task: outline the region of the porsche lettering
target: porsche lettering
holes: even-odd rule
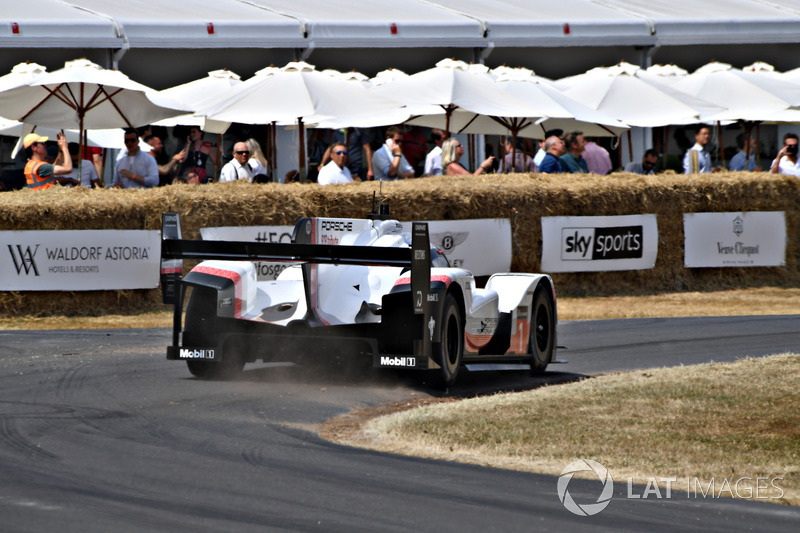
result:
[[[321,230],[328,231],[349,232],[353,231],[353,225],[352,221],[325,220],[321,220]]]

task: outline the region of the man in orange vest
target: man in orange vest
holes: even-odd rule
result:
[[[29,160],[24,169],[28,188],[39,190],[50,188],[56,183],[60,183],[61,178],[57,177],[72,172],[72,161],[65,136],[60,131],[57,135],[57,142],[63,158],[63,164],[51,164],[46,162],[47,150],[45,143],[49,138],[30,133],[24,137],[23,144],[26,154]],[[67,181],[72,181],[69,177]]]

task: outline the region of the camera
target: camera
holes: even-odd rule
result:
[[[790,155],[797,155],[798,153],[798,146],[797,144],[794,144],[790,145],[786,145],[786,153]]]

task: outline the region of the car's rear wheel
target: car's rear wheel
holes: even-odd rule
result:
[[[445,298],[441,319],[441,342],[433,343],[433,353],[435,361],[441,366],[439,377],[440,386],[448,387],[454,384],[460,368],[464,347],[464,330],[463,319],[456,298],[449,292]]]
[[[216,294],[214,290],[200,287],[194,287],[190,296],[186,310],[183,338],[183,345],[187,347],[207,348],[214,347],[218,348],[218,341],[220,333],[219,323],[216,311]],[[191,374],[197,377],[205,379],[228,379],[236,376],[243,370],[244,364],[243,360],[235,353],[224,353],[222,360],[216,361],[197,359],[187,360],[187,366]]]
[[[544,290],[538,290],[534,296],[534,300],[528,350],[531,355],[530,364],[532,373],[537,374],[544,372],[552,359],[555,339],[555,320],[552,302]]]

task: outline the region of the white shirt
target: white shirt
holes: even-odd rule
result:
[[[783,156],[779,163],[779,174],[791,175],[796,177],[800,177],[800,157],[798,157],[797,163],[793,163],[789,160],[787,156]]]
[[[71,173],[61,176],[65,178],[67,177],[72,178],[76,186],[80,185],[86,188],[91,188],[94,181],[100,181],[93,163],[87,160],[83,160],[80,166],[81,170],[81,178],[78,180],[78,163],[73,160],[73,170]]]
[[[319,170],[317,181],[318,185],[324,185],[348,183],[354,182],[350,171],[347,167],[341,168],[332,160]]]
[[[267,168],[262,164],[255,158],[251,157],[248,161],[248,164],[251,168],[252,172],[254,176],[261,175],[267,175],[268,173]]]
[[[441,158],[442,150],[440,146],[435,146],[426,156],[424,171],[424,175],[442,175],[442,167]]]
[[[221,170],[220,178],[220,182],[231,182],[243,179],[251,183],[253,182],[254,176],[253,171],[249,164],[242,165],[235,159],[233,159],[225,164]]]
[[[537,167],[541,166],[542,161],[543,161],[546,154],[544,150],[540,148],[534,157],[534,163]]]
[[[111,185],[113,187],[116,183],[121,182],[123,188],[146,188],[159,186],[159,178],[158,167],[154,157],[140,149],[135,156],[128,155],[127,150],[123,150],[117,160]],[[119,172],[122,170],[127,170],[138,176],[144,176],[144,184],[141,184],[131,179],[125,177]]]

